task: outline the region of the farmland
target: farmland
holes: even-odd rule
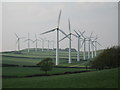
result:
[[[5,76],[16,76],[19,78],[3,78],[3,88],[112,88],[117,88],[117,76],[118,70],[116,69],[97,71],[94,69],[87,69],[87,71],[92,71],[90,72],[82,73],[64,74],[67,72],[71,72],[86,71],[86,63],[90,60],[86,61],[82,60],[78,62],[76,60],[76,52],[72,52],[72,63],[70,64],[68,64],[68,52],[60,52],[60,65],[59,63],[58,67],[54,67],[53,70],[48,72],[49,73],[47,74],[52,76],[45,76],[29,77],[29,78],[25,76],[34,75],[41,75],[45,73],[42,71],[40,71],[40,67],[23,67],[26,66],[36,66],[36,64],[45,58],[48,57],[52,58],[54,63],[55,63],[55,51],[47,52],[49,51],[40,52],[40,51],[38,52],[32,52],[30,53],[24,52],[21,54],[17,54],[12,52],[2,53],[2,64],[8,64],[19,65],[16,67],[3,67],[2,70],[2,75]],[[61,75],[53,75],[54,74],[59,74]],[[72,67],[76,67],[77,68],[72,68]],[[82,56],[82,52],[80,55]],[[24,81],[24,86],[23,84]],[[60,74],[62,73],[62,75]],[[103,84],[100,84],[101,83]]]
[[[4,75],[8,76],[6,75],[10,76],[24,76],[29,75],[40,74],[44,74],[44,72],[42,71],[40,71],[40,67],[4,67],[3,70],[3,75]],[[56,73],[60,74],[58,73],[70,72],[77,71],[81,71],[85,69],[75,68],[53,68],[53,70],[48,72],[48,74],[52,74]]]
[[[10,64],[25,65],[34,65],[41,61],[43,59],[47,57],[49,57],[53,59],[53,60],[55,64],[55,51],[45,51],[43,52],[30,52],[32,53],[23,52],[22,54],[8,53],[3,53],[2,56],[2,60],[3,58],[2,63],[5,64]],[[60,64],[65,64],[63,65],[68,64],[68,52],[60,52],[59,54],[60,60]],[[72,52],[72,57],[71,55],[72,59],[72,63],[80,63],[76,61],[77,55],[77,53],[76,52]],[[83,59],[82,54],[81,52],[81,59]]]
[[[118,69],[112,69],[108,70],[104,70],[100,71],[90,72],[75,74],[66,75],[56,76],[51,76],[45,77],[47,76],[42,77],[38,77],[22,78],[12,78],[8,79],[10,78],[3,79],[3,88],[118,88]]]

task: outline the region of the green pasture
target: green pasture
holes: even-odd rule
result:
[[[4,67],[2,68],[3,72],[2,70],[2,75],[11,76],[24,76],[29,75],[40,74],[44,74],[45,72],[40,70],[40,67]],[[62,73],[66,72],[70,72],[79,71],[85,70],[87,69],[73,68],[53,68],[53,70],[52,71],[48,71],[48,74]],[[88,70],[90,70],[89,68]]]
[[[22,65],[35,65],[39,62],[40,62],[41,59],[33,59],[21,58],[7,57],[2,57],[2,63],[5,64],[9,64]]]
[[[47,57],[49,57],[55,59],[56,57],[56,51],[40,51],[36,52],[32,51],[30,53],[26,52],[22,52],[22,54],[18,54],[11,52],[7,53],[3,52],[2,55],[3,56],[10,56],[19,57],[23,57],[28,58],[26,57],[31,58],[39,58],[43,59]],[[59,51],[59,58],[64,59],[68,59],[69,55],[70,54],[66,51]],[[73,59],[77,59],[77,52],[71,52],[71,58]],[[83,54],[81,51],[80,54],[81,59],[83,59]],[[86,56],[87,58],[87,53]]]
[[[89,72],[82,73],[76,74],[71,74],[56,76],[51,76],[37,77],[21,78],[3,78],[3,83],[2,81],[3,88],[118,88],[118,70],[117,68],[115,69],[108,69],[99,71]]]
[[[26,58],[14,57],[9,57],[3,56],[2,59],[2,63],[5,64],[13,64],[22,66],[23,65],[35,65],[41,61],[42,60],[44,59],[41,58],[36,58],[38,59],[32,58],[34,59],[30,58]],[[63,59],[65,58],[59,60],[59,64],[60,62],[59,66],[63,66],[74,67],[81,67],[86,66],[84,65],[88,62],[84,61],[79,61],[79,62],[76,60],[72,60],[72,63],[70,64],[68,63],[68,59]],[[53,59],[54,64],[55,63],[55,59]]]
[[[24,65],[35,65],[39,62],[45,58],[47,58],[48,57],[53,59],[53,60],[55,64],[55,57],[56,59],[55,55],[55,51],[50,51],[52,52],[48,51],[50,52],[46,51],[43,51],[45,52],[37,52],[25,53],[25,52],[21,54],[9,53],[3,53],[2,56],[2,63],[5,64],[9,64]],[[59,57],[60,57],[59,60],[60,65],[63,64],[69,66],[70,66],[68,63],[68,52],[60,52]],[[75,63],[78,65],[77,63],[79,63],[79,64],[82,62],[77,62],[76,57],[77,59],[76,52],[72,52],[72,63],[76,64]]]
[[[98,71],[93,70],[93,72],[88,72],[73,74],[62,75],[56,76],[46,76],[38,77],[20,78],[3,78],[3,83],[2,81],[3,88],[117,88],[118,86],[118,70],[117,68],[115,69],[109,69]],[[2,53],[2,63],[5,64],[12,64],[19,65],[19,67],[3,67],[2,70],[2,75],[7,76],[23,76],[39,74],[44,74],[44,72],[42,71],[40,71],[40,67],[21,67],[24,65],[35,65],[42,60],[47,57],[52,58],[54,63],[55,63],[55,51],[46,51],[42,52],[40,51],[36,52],[32,51],[29,53],[28,54],[26,49],[25,51],[22,52],[22,54],[16,54],[12,52]],[[59,54],[60,59],[59,62],[60,64],[57,66],[72,67],[86,67],[86,64],[90,61],[81,61],[77,62],[77,52],[72,52],[72,62],[70,65],[68,62],[68,52],[64,51],[60,51]],[[68,72],[81,71],[86,69],[74,68],[53,68],[53,70],[52,71],[48,71],[48,74],[51,74]],[[81,54],[81,58],[83,58],[83,54],[81,51],[80,56]],[[97,52],[100,53],[103,51],[101,50]]]

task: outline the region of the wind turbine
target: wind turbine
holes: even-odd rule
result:
[[[90,36],[91,37],[87,37],[88,39],[88,59],[90,59],[90,47],[92,35],[92,32]]]
[[[69,30],[69,34],[65,36],[65,37],[60,40],[61,41],[65,39],[65,38],[69,38],[69,63],[71,63],[71,35],[73,35],[77,37],[77,36],[71,33],[71,31],[70,20],[68,18],[68,24]]]
[[[28,40],[27,38],[25,41],[26,42],[27,40],[28,43],[28,53],[31,51],[29,50],[30,48],[30,41],[34,42],[29,38],[29,36],[30,36],[28,32]]]
[[[54,49],[54,40],[49,40],[49,48],[50,46],[53,51]]]
[[[37,39],[37,35],[35,33],[35,41],[34,39],[33,43],[36,42],[36,46],[35,51],[37,52],[38,45],[38,41],[39,41],[41,40]]]
[[[15,36],[17,37],[17,42],[15,43],[18,43],[18,51],[20,51],[20,39],[26,38],[24,37],[19,37],[15,32]]]
[[[83,37],[83,41],[81,47],[84,43],[84,48],[83,59],[86,60],[86,37],[78,30],[82,37]]]
[[[43,38],[39,37],[42,41],[42,51],[44,51],[44,43],[46,39],[47,38]]]
[[[94,58],[94,46],[95,48],[94,42],[95,41],[91,40],[91,46],[92,50],[91,53],[91,57]]]
[[[81,45],[80,39],[82,39],[80,34],[79,34],[74,30],[77,36],[78,40],[78,44],[77,57],[77,61],[80,61],[80,45],[81,47],[80,43]],[[84,34],[85,31],[81,33],[82,34]]]
[[[40,34],[41,35],[55,31],[56,31],[56,38],[57,36],[56,41],[56,65],[60,64],[59,63],[59,31],[65,35],[66,35],[59,27],[61,14],[61,9],[59,15],[58,19],[58,23],[57,27],[53,29]]]
[[[50,41],[51,40],[46,40],[48,45],[48,49],[47,49],[49,52]]]
[[[95,53],[94,53],[96,57],[97,55],[96,53],[97,49],[97,44],[101,46],[103,46],[99,43],[98,43],[97,39],[98,39],[97,35],[96,37],[93,41],[93,44],[95,48]]]

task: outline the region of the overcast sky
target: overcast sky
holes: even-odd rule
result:
[[[65,2],[61,2],[57,3],[53,2],[45,2],[47,3],[39,2],[13,2],[7,3],[9,2],[5,2],[3,3],[2,4],[2,22],[3,26],[2,33],[2,49],[3,51],[10,50],[16,50],[17,48],[16,39],[17,41],[16,35],[15,37],[14,33],[17,33],[19,37],[27,37],[28,32],[30,33],[30,37],[33,41],[35,39],[35,35],[36,33],[38,37],[46,38],[50,40],[56,40],[56,32],[49,33],[45,35],[40,36],[39,34],[46,31],[50,30],[56,27],[57,25],[58,15],[61,8],[62,10],[60,25],[60,28],[67,34],[69,33],[68,26],[68,18],[70,18],[72,32],[74,33],[73,29],[77,30],[78,28],[81,32],[85,30],[85,36],[90,36],[91,32],[93,32],[93,34],[94,38],[97,34],[99,38],[97,40],[104,48],[116,45],[118,44],[118,3],[116,2]],[[60,48],[67,48],[68,46],[68,40],[67,38],[61,42],[60,43]],[[72,37],[72,48],[77,48],[77,39],[74,37]],[[26,48],[27,48],[27,42],[24,42],[25,39],[21,39],[21,49]],[[31,43],[31,48],[35,47],[35,44]],[[64,37],[64,35],[60,33],[60,38]],[[39,41],[39,47],[41,47],[41,43]],[[98,47],[99,49],[103,47]],[[44,46],[47,47],[47,45]]]

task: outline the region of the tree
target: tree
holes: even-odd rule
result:
[[[47,74],[47,71],[51,71],[54,65],[54,63],[53,63],[51,58],[46,58],[44,59],[36,65],[39,65],[40,66],[40,70],[45,71],[45,74]]]
[[[111,68],[119,67],[120,65],[120,60],[119,62],[120,54],[120,46],[115,46],[113,47],[105,49],[101,54],[100,54],[95,58],[94,59],[92,62],[92,67],[98,69]]]

